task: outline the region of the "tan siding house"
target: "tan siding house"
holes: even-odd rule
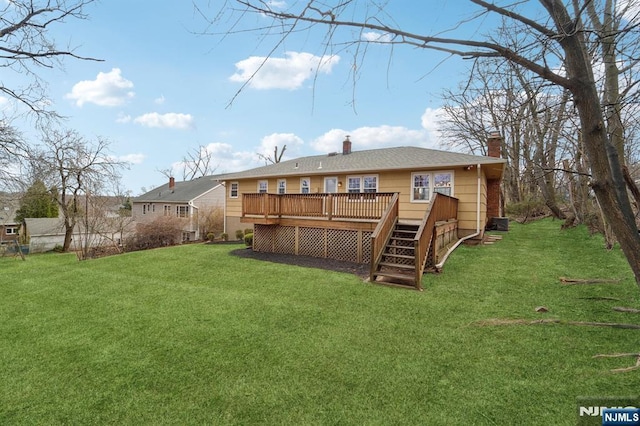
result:
[[[418,240],[424,231],[429,235],[427,245],[436,241],[440,227],[447,228],[448,242],[470,236],[482,238],[488,219],[500,216],[500,200],[490,198],[488,188],[500,183],[506,161],[495,156],[479,156],[414,147],[400,147],[351,152],[351,143],[348,139],[343,142],[343,152],[299,158],[220,177],[226,187],[226,232],[232,233],[237,229],[244,229],[248,223],[254,225],[254,250],[330,257],[366,263],[376,262],[379,255],[376,239],[381,231],[385,240],[406,230],[392,231],[392,226],[380,224],[385,220],[394,226],[426,224],[435,230],[418,229],[411,238],[404,238],[426,253],[438,251],[420,246]],[[489,141],[494,155],[499,154],[501,138],[495,134]],[[449,207],[434,209],[436,198]],[[433,261],[437,261],[437,255],[433,253]]]

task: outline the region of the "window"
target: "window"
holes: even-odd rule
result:
[[[361,178],[359,177],[348,177],[347,182],[348,182],[347,191],[349,193],[360,193],[361,191]]]
[[[14,235],[18,234],[18,228],[16,227],[7,227],[6,230],[6,234],[9,235]]]
[[[264,180],[260,180],[262,181],[258,181],[258,193],[267,193],[268,191],[268,181]]]
[[[286,194],[286,179],[279,179],[277,183],[277,193],[280,194]]]
[[[155,204],[151,204],[151,211],[154,212],[155,212]]]
[[[169,205],[164,205],[163,211],[163,215],[166,216],[171,216],[171,206]]]
[[[378,177],[375,175],[368,176],[349,176],[347,179],[347,192],[352,193],[373,193],[377,192],[377,185]]]
[[[438,171],[436,172],[418,172],[412,174],[412,202],[429,202],[434,192],[436,192],[453,197],[453,172],[447,171]]]
[[[189,210],[189,206],[188,205],[185,205],[181,206],[177,206],[176,209],[176,213],[177,217],[184,218],[188,217]]]
[[[430,182],[431,174],[416,174],[418,173],[412,175],[412,201],[429,201],[430,193]]]
[[[229,194],[230,198],[238,198],[239,184],[238,182],[231,182],[230,187],[230,192]]]
[[[324,180],[324,192],[327,193],[337,193],[337,181],[338,183],[337,177],[326,177]]]
[[[435,173],[434,178],[434,192],[438,192],[446,195],[451,196],[452,190],[452,180],[453,176],[452,173]]]
[[[300,179],[300,193],[305,194],[311,193],[310,192],[310,178],[306,177]]]
[[[146,214],[148,210],[148,208],[147,204],[143,204],[142,209],[142,211],[143,209],[142,214]]]

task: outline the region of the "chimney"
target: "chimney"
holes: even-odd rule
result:
[[[492,131],[489,136],[487,140],[487,155],[491,157],[501,158],[501,153],[502,137],[499,131]]]
[[[352,145],[351,140],[350,142],[349,137],[351,136],[347,135],[345,140],[343,142],[343,155],[347,155],[351,153],[351,149]]]
[[[500,179],[487,179],[487,215],[488,225],[491,230],[496,225],[496,220],[502,217],[501,204],[501,183]],[[492,131],[487,140],[487,153],[489,157],[501,158],[501,147],[503,139],[499,131]]]
[[[175,185],[175,179],[174,177],[170,177],[169,180],[169,189],[172,193],[174,191]]]

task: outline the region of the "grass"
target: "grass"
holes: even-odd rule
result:
[[[611,311],[612,306],[640,307],[640,292],[620,250],[604,251],[602,239],[581,228],[559,231],[559,222],[546,220],[523,226],[515,224],[495,246],[459,247],[448,261],[442,274],[424,276],[424,293],[368,284],[351,275],[232,257],[228,251],[241,246],[217,245],[190,245],[80,262],[72,255],[37,255],[26,259],[0,258],[0,424],[497,424],[576,424],[576,398],[584,396],[635,396],[640,392],[640,370],[615,375],[610,369],[634,364],[632,359],[593,359],[595,353],[640,352],[640,331],[563,325],[478,326],[475,322],[490,318],[554,318],[579,321],[640,322],[638,316]],[[558,278],[621,278],[621,284],[560,286]],[[540,304],[550,309],[545,315],[533,311]],[[611,296],[619,301],[586,299]]]

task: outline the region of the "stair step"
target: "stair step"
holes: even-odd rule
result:
[[[384,266],[392,268],[402,269],[406,269],[415,271],[415,265],[397,264],[398,263],[386,262],[380,262],[379,264],[381,267]]]
[[[403,249],[411,250],[415,250],[415,246],[413,245],[405,245],[388,244],[387,243],[386,248]]]
[[[391,236],[390,239],[390,241],[414,241],[414,238],[409,238],[401,237]]]
[[[374,274],[374,279],[378,277],[382,278],[386,278],[390,280],[396,280],[397,284],[399,280],[400,283],[408,285],[415,286],[415,276],[407,274],[379,271]]]
[[[411,255],[407,255],[397,254],[385,252],[383,254],[384,257],[392,257],[397,258],[414,260],[415,258],[415,256]]]

